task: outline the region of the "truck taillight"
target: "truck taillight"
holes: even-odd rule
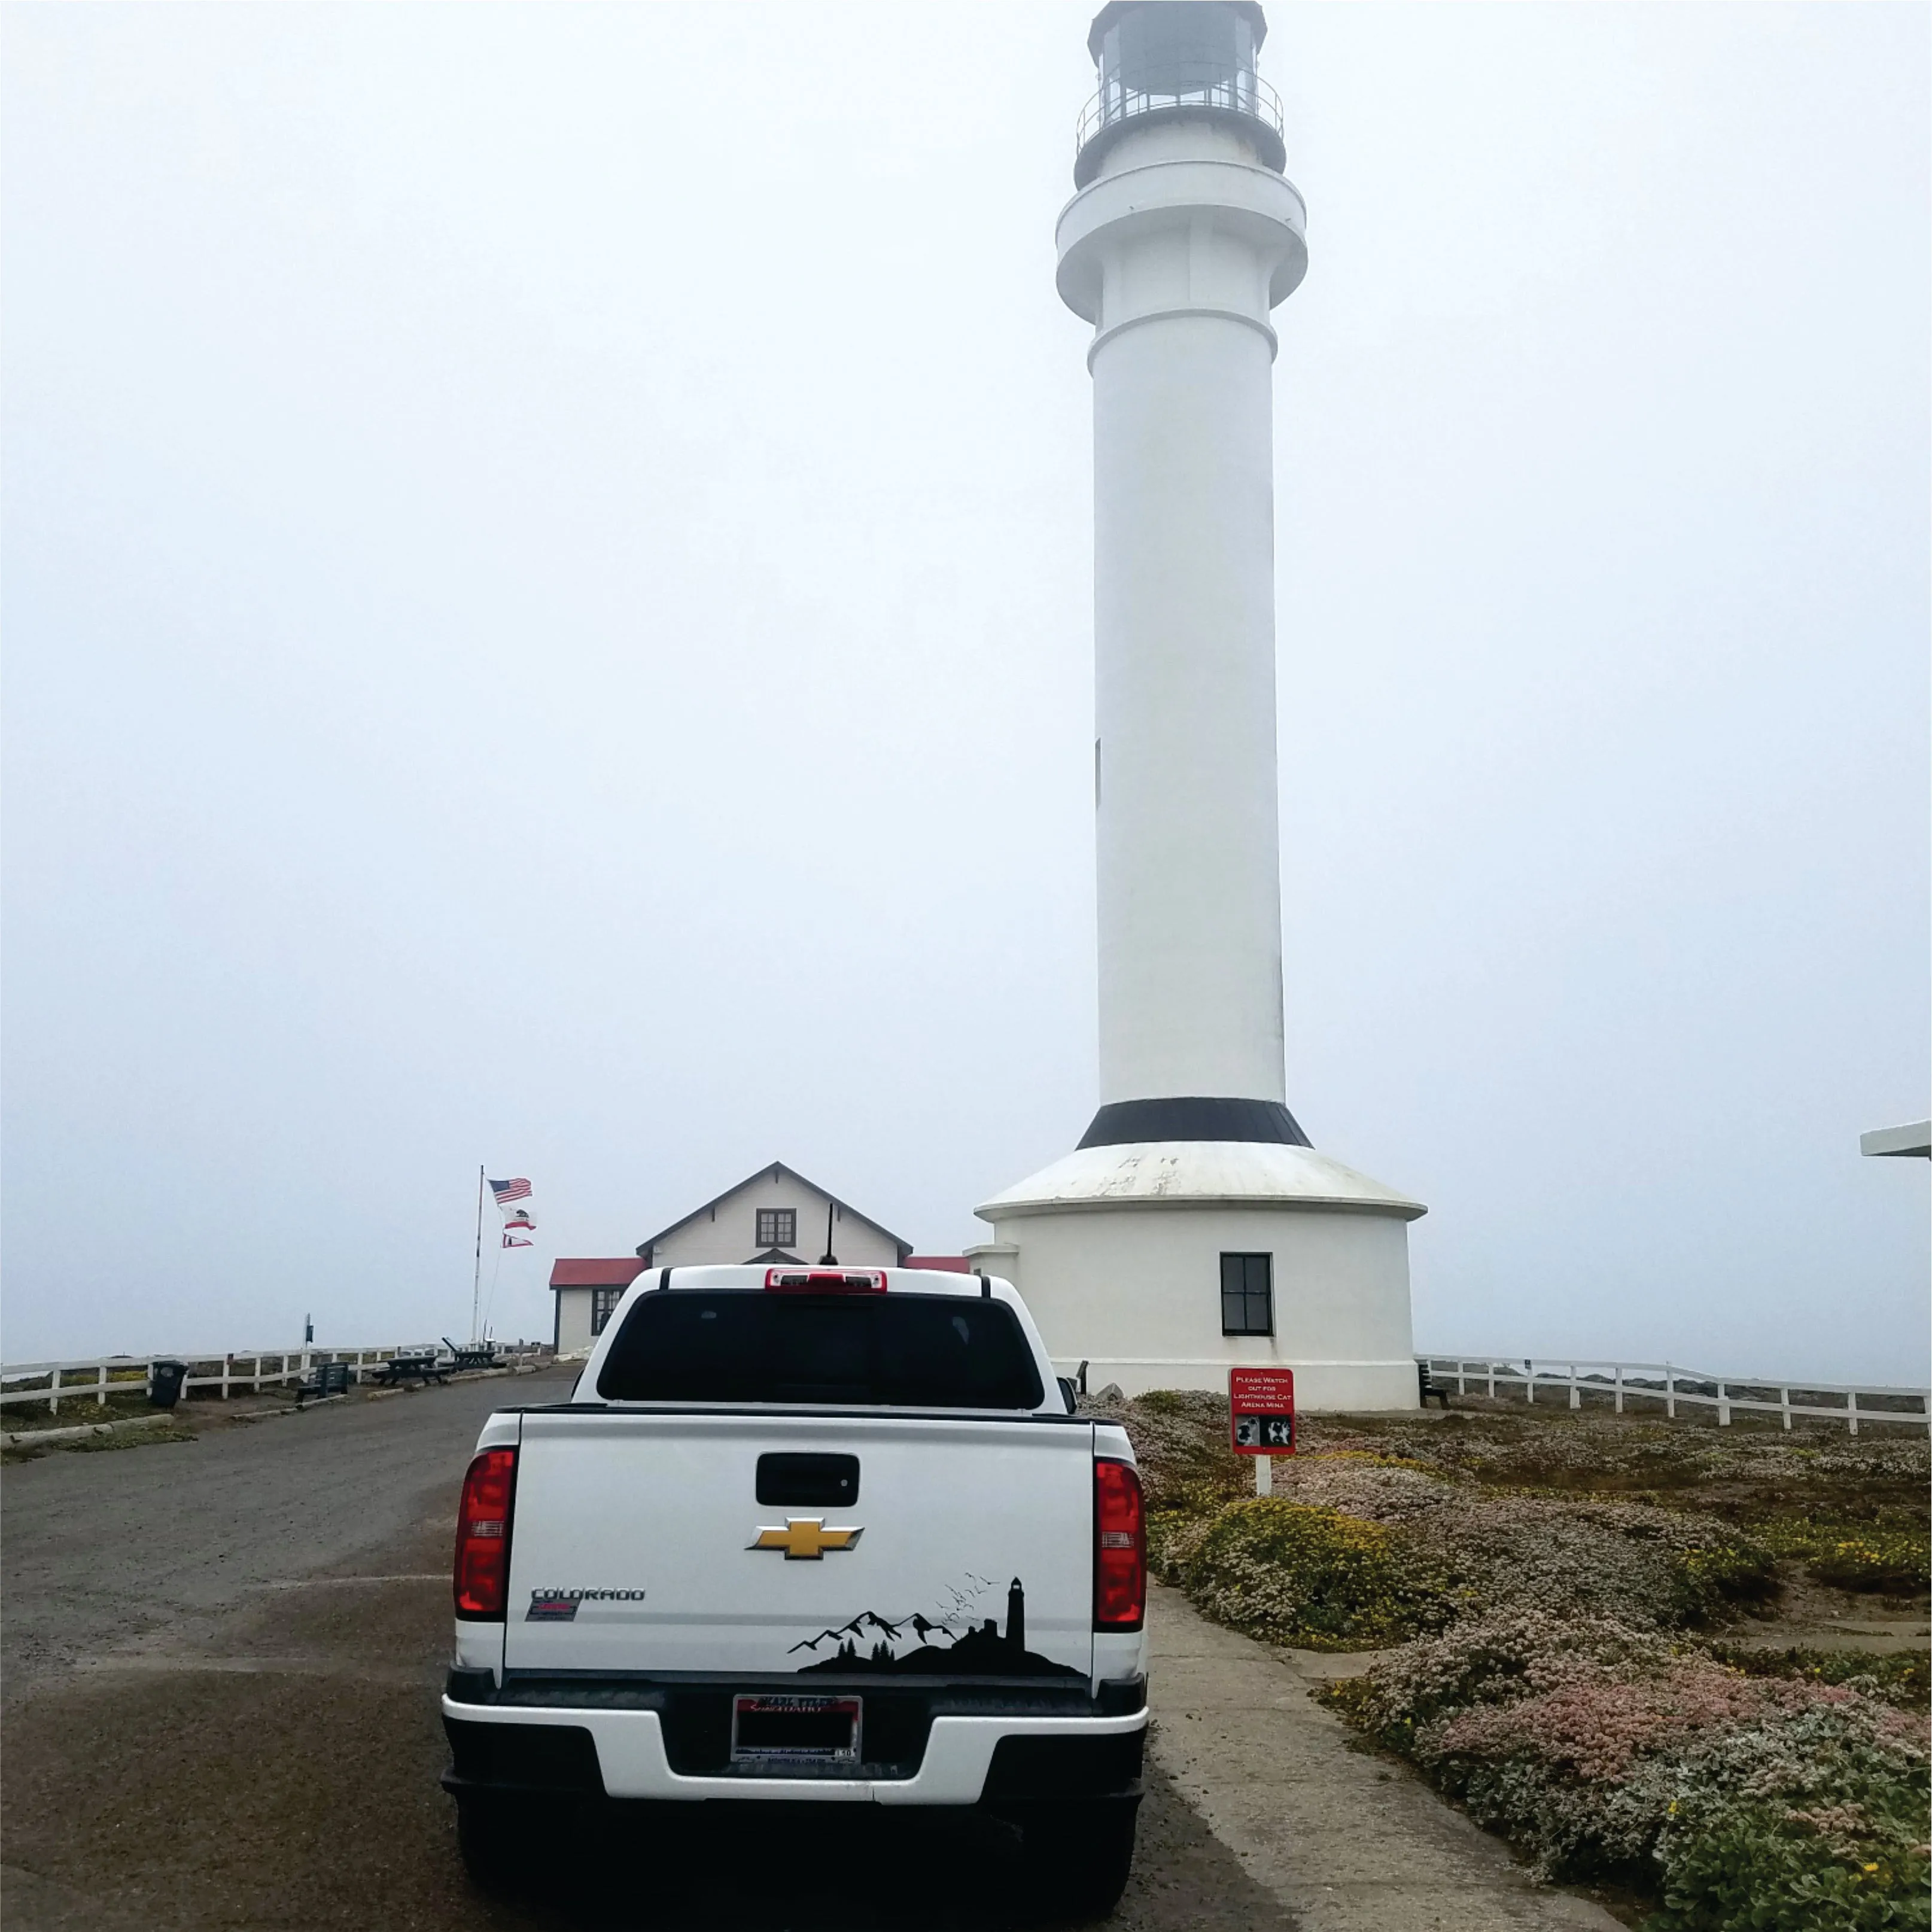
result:
[[[505,1616],[516,1450],[505,1448],[482,1451],[473,1458],[464,1480],[458,1525],[454,1575],[454,1608],[458,1617],[500,1620]]]
[[[789,1269],[773,1268],[768,1270],[764,1286],[767,1292],[828,1294],[886,1292],[887,1280],[885,1271],[817,1268]]]
[[[1094,1464],[1095,1552],[1094,1622],[1096,1630],[1136,1631],[1142,1628],[1147,1591],[1144,1499],[1141,1483],[1134,1466],[1118,1460],[1096,1460]]]

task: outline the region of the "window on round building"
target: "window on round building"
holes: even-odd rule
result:
[[[1272,1255],[1267,1253],[1223,1253],[1220,1256],[1222,1334],[1226,1336],[1271,1336],[1274,1333],[1272,1300]]]

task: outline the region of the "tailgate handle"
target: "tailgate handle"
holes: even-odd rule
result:
[[[848,1454],[806,1453],[772,1453],[760,1456],[756,1466],[756,1500],[761,1504],[776,1505],[842,1507],[855,1504],[859,1494],[860,1466],[857,1456]]]

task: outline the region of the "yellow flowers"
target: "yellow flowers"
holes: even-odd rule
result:
[[[1398,1641],[1445,1621],[1450,1612],[1444,1582],[1389,1528],[1336,1510],[1270,1498],[1245,1500],[1224,1508],[1174,1567],[1190,1594],[1210,1616],[1266,1640],[1312,1648],[1370,1648]]]

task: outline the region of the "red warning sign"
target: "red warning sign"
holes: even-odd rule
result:
[[[1231,1444],[1235,1453],[1260,1456],[1294,1453],[1294,1406],[1293,1372],[1287,1368],[1235,1368],[1229,1371]]]

